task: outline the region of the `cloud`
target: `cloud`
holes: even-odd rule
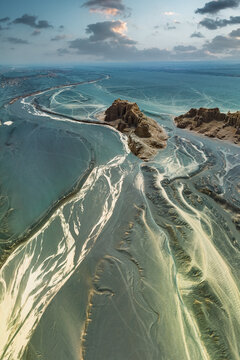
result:
[[[135,40],[127,36],[127,25],[126,21],[116,20],[92,23],[88,25],[85,30],[85,36],[84,36],[65,42],[65,46],[56,50],[58,55],[67,58],[71,57],[75,59],[79,59],[83,61],[159,61],[182,60],[216,59],[220,57],[216,51],[211,51],[212,49],[210,42],[206,42],[202,47],[198,47],[191,45],[184,45],[184,44],[176,46],[171,50],[157,47],[141,48]],[[157,25],[152,27],[158,29],[159,25]]]
[[[32,15],[25,14],[20,17],[21,18],[17,18],[11,23],[16,24],[23,24],[34,28],[39,29],[53,28],[54,27],[47,22],[49,21],[43,20],[39,20],[37,23],[37,17]]]
[[[8,27],[3,27],[0,23],[0,31],[7,30],[10,28]]]
[[[66,39],[67,36],[65,35],[56,35],[55,37],[51,38],[51,41],[58,41]]]
[[[112,40],[104,41],[90,41],[89,38],[79,38],[69,42],[69,49],[58,49],[59,55],[74,55],[78,54],[82,57],[86,57],[91,60],[112,61],[152,61],[184,60],[214,59],[218,57],[212,53],[207,49],[198,49],[192,45],[187,46],[181,45],[177,46],[171,51],[167,49],[161,49],[156,47],[152,48],[138,49],[136,45],[129,45]]]
[[[193,38],[204,38],[203,34],[200,32],[195,32],[193,33],[192,33],[190,37]]]
[[[221,28],[226,26],[229,25],[240,24],[240,16],[234,16],[236,17],[231,16],[229,19],[218,19],[204,18],[199,24],[205,27],[210,30],[216,30],[217,28]]]
[[[235,30],[226,36],[217,36],[210,41],[206,41],[201,48],[191,45],[177,45],[172,50],[155,47],[149,48],[139,49],[137,42],[127,36],[127,26],[126,22],[118,20],[119,21],[107,21],[94,23],[88,25],[85,31],[87,36],[67,42],[68,47],[57,49],[59,56],[74,57],[78,56],[82,59],[93,61],[144,61],[195,60],[205,60],[223,58],[230,58],[237,59],[240,55],[240,29]],[[202,37],[202,33],[193,33],[194,37]],[[157,24],[155,28],[159,26]]]
[[[0,21],[1,22],[6,22],[10,20],[10,18],[8,17],[3,17],[5,18],[1,18]]]
[[[153,60],[170,59],[170,52],[164,49],[162,50],[158,48],[153,48],[138,50],[134,44],[130,46],[122,43],[112,41],[104,42],[106,41],[92,42],[87,39],[83,39],[79,38],[70,42],[69,48],[76,50],[78,54],[91,56],[96,59],[102,60],[117,61],[125,61],[138,60],[143,61],[148,60]]]
[[[70,51],[81,55],[90,57],[96,60],[107,60],[111,61],[114,60],[118,61],[127,60],[151,60],[168,59],[170,55],[169,51],[164,49],[154,48],[139,50],[136,46],[137,42],[126,36],[127,26],[125,22],[119,20],[117,21],[106,21],[88,25],[86,29],[86,33],[89,36],[85,38],[78,38],[68,42]],[[58,52],[61,56],[65,53],[65,49],[59,49]]]
[[[228,36],[216,36],[215,38],[210,41],[206,42],[206,44],[204,44],[203,48],[211,52],[212,53],[216,53],[220,54],[221,53],[227,55],[231,55],[234,50],[235,53],[237,49],[240,55],[240,39]]]
[[[198,49],[194,46],[188,45],[190,46],[178,45],[180,46],[175,46],[173,49],[174,51],[179,52],[192,52],[197,50]]]
[[[41,31],[39,30],[34,30],[31,35],[32,36],[37,36],[41,34]]]
[[[90,8],[90,12],[101,13],[105,15],[115,16],[121,13],[126,15],[130,15],[130,9],[125,7],[125,6],[122,2],[122,0],[89,0],[85,2],[82,6]]]
[[[239,6],[239,0],[220,0],[216,1],[211,1],[206,3],[203,8],[198,8],[195,12],[195,13],[204,14],[214,14],[222,10],[229,8],[234,8]]]
[[[185,46],[183,45],[177,46],[171,51],[167,49],[161,49],[157,47],[139,49],[137,46],[137,42],[127,37],[126,32],[127,28],[124,22],[116,21],[107,21],[99,23],[87,25],[86,32],[88,37],[76,39],[68,42],[68,49],[58,49],[58,53],[61,57],[66,54],[67,56],[71,55],[75,56],[78,55],[84,58],[92,60],[109,61],[154,61],[184,59],[194,60],[213,57],[208,50],[198,49],[194,46],[189,45]]]
[[[169,23],[167,23],[165,27],[166,30],[172,30],[176,29],[176,26]]]
[[[175,12],[170,11],[166,11],[165,13],[164,11],[164,15],[168,16],[172,16],[175,15]]]
[[[229,35],[231,37],[233,37],[240,38],[240,28],[237,29],[232,31]]]
[[[60,48],[56,50],[58,51],[57,52],[59,56],[62,56],[70,54],[70,51],[68,49]]]
[[[7,40],[6,41],[10,42],[8,43],[17,44],[29,44],[29,42],[25,40],[19,38],[13,37],[9,37],[5,39]]]
[[[176,52],[176,53],[172,55],[179,60],[202,60],[217,59],[217,56],[206,49],[198,49],[196,48],[195,50],[189,51]]]
[[[86,33],[90,35],[88,39],[88,41],[93,42],[109,40],[130,45],[136,44],[136,42],[127,37],[125,34],[127,30],[127,23],[119,20],[117,21],[110,21],[100,22],[88,25],[86,29]]]
[[[90,13],[97,13],[108,16],[116,16],[119,12],[119,10],[117,9],[98,9],[92,8],[88,11],[90,11]]]

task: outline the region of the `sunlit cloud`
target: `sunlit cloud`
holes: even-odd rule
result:
[[[89,11],[91,12],[89,13],[97,13],[108,16],[115,16],[120,12],[119,9],[114,8],[98,9],[91,8]]]
[[[131,11],[130,10],[130,9],[123,4],[123,0],[88,0],[84,2],[82,6],[85,7],[89,8],[90,13],[96,13],[101,14],[105,16],[111,16],[122,15],[126,17],[130,16]]]
[[[122,35],[124,35],[127,31],[127,22],[119,21],[119,23],[112,27],[112,31],[115,33]]]
[[[172,16],[176,14],[175,12],[169,11],[168,12],[164,12],[164,15],[168,16]]]

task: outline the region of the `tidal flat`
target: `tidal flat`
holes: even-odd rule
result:
[[[66,70],[41,68],[21,69],[1,68],[0,89],[0,167],[1,171],[0,186],[1,195],[0,208],[0,360],[80,360],[240,360],[240,215],[240,146],[224,141],[205,137],[176,127],[173,119],[193,107],[219,108],[222,112],[239,111],[240,65],[174,63],[161,65],[74,67]],[[98,124],[98,116],[119,98],[137,103],[142,113],[155,120],[168,135],[167,146],[154,157],[146,163],[131,153],[126,136],[112,127]]]

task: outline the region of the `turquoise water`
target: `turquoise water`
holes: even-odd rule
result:
[[[0,166],[1,170],[0,187],[1,194],[0,211],[0,359],[126,360],[197,360],[240,359],[240,298],[239,293],[240,251],[240,151],[238,146],[204,137],[176,128],[173,121],[173,116],[186,112],[192,107],[219,107],[221,111],[239,110],[240,79],[240,65],[219,63],[203,64],[141,64],[136,67],[128,65],[40,69],[1,68],[0,101]],[[117,97],[137,102],[140,109],[160,123],[169,134],[168,147],[146,164],[129,152],[126,137],[111,128],[89,123],[81,123],[81,120],[95,121],[97,115],[108,107]]]

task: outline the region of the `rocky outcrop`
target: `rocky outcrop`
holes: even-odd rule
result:
[[[154,120],[144,115],[140,110],[137,104],[129,102],[125,100],[117,99],[113,103],[105,112],[104,117],[104,121],[110,125],[115,127],[119,131],[128,135],[128,144],[131,151],[137,156],[143,160],[147,161],[152,158],[157,154],[158,150],[166,147],[167,135],[161,126]]]
[[[236,144],[240,144],[240,111],[233,113],[228,112],[227,114],[223,113],[222,114],[218,108],[209,109],[203,108],[195,109],[193,108],[185,114],[174,118],[176,124],[179,128],[191,130],[207,136],[229,141],[230,141]]]

